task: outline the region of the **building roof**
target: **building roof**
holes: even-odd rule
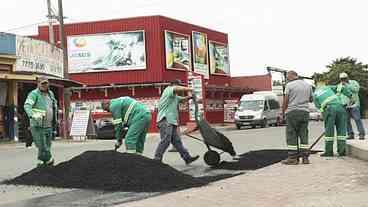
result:
[[[231,86],[234,87],[249,88],[253,89],[257,91],[271,91],[272,89],[272,79],[271,74],[264,74],[266,75],[247,76],[232,77],[231,80]]]

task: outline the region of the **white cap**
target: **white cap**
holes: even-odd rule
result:
[[[347,73],[343,72],[344,73],[340,73],[339,76],[340,79],[344,78],[348,78],[348,77]]]

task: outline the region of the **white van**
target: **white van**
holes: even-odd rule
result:
[[[240,100],[239,105],[235,113],[235,123],[238,130],[243,126],[250,126],[254,128],[258,125],[265,127],[269,125],[275,125],[275,126],[279,123],[280,119],[281,112],[279,103],[276,95],[271,92],[266,93],[255,93],[251,94],[243,95]]]

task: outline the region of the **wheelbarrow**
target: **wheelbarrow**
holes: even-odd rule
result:
[[[220,155],[225,152],[230,154],[232,156],[236,156],[236,153],[230,140],[224,135],[215,129],[211,127],[209,123],[204,119],[202,115],[199,116],[198,107],[198,103],[195,95],[193,93],[193,102],[195,106],[195,112],[194,110],[195,120],[198,128],[203,139],[200,139],[187,133],[184,133],[188,136],[192,138],[200,141],[204,143],[208,150],[204,155],[204,160],[207,165],[212,166],[217,166],[220,162]],[[223,151],[220,153],[212,149],[212,147]]]

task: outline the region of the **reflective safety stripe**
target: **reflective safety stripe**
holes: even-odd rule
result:
[[[125,114],[124,119],[124,120],[125,125],[128,121],[129,116],[134,106],[137,102],[135,100],[134,102],[130,104]]]
[[[334,96],[331,96],[325,99],[322,103],[320,109],[321,112],[323,112],[325,107],[326,107],[327,104],[334,100],[338,98],[336,95],[332,95]]]
[[[324,139],[326,141],[333,141],[334,139],[334,137],[329,137],[325,136]]]
[[[300,148],[304,149],[308,149],[309,147],[309,145],[306,145],[302,144],[301,143]]]
[[[113,125],[116,125],[122,123],[122,118],[118,118],[120,119],[115,119],[112,121]]]
[[[46,116],[46,111],[44,110],[37,109],[33,108],[32,111],[32,117],[36,117],[34,118],[38,117],[42,117]]]
[[[340,140],[345,141],[347,138],[347,136],[337,136],[337,140]]]
[[[297,150],[297,145],[287,145],[287,147],[288,149]]]
[[[29,104],[33,106],[35,103],[36,102],[31,99],[27,99],[25,103],[25,104]]]

